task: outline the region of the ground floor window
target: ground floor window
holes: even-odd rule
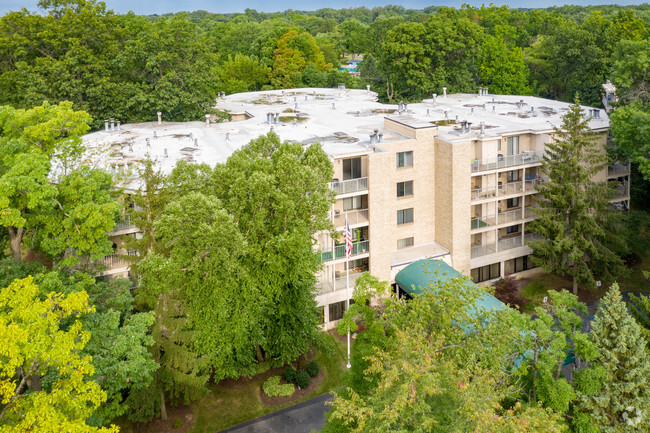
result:
[[[332,321],[339,320],[344,316],[346,302],[345,301],[341,301],[341,302],[334,303],[329,305],[329,319],[330,323]]]
[[[532,260],[530,256],[522,256],[505,262],[505,273],[508,274],[512,273],[516,273],[531,269],[537,267]]]
[[[493,264],[489,265],[478,268],[471,269],[471,275],[474,282],[477,283],[488,280],[495,279],[500,277],[500,267],[498,262]]]

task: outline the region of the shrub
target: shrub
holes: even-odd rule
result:
[[[286,368],[283,374],[283,377],[287,383],[295,383],[296,381],[296,376],[297,372],[294,368],[290,366],[291,367]]]
[[[272,376],[264,382],[262,387],[264,392],[268,397],[283,396],[288,396],[292,395],[295,389],[293,384],[280,384],[280,376]]]
[[[173,422],[173,426],[175,429],[179,429],[183,424],[181,419],[177,417],[176,417]]]
[[[496,282],[495,287],[495,297],[503,302],[520,308],[528,302],[520,296],[518,281],[512,276],[508,275]]]
[[[309,374],[304,370],[298,370],[296,374],[296,385],[297,385],[301,388],[305,388],[310,385],[311,378]]]
[[[312,360],[305,366],[305,370],[309,375],[310,377],[314,377],[318,375],[320,371],[320,367],[318,363],[314,360]]]

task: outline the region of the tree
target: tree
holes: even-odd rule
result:
[[[531,91],[528,85],[528,69],[524,59],[522,48],[514,46],[515,29],[509,26],[504,27],[497,25],[495,29],[495,36],[487,35],[481,47],[481,56],[480,71],[483,84],[489,86],[490,91],[495,94],[527,94]]]
[[[588,389],[583,389],[580,398],[580,409],[587,414],[602,433],[648,431],[650,424],[650,417],[647,412],[650,402],[650,386],[648,382],[650,375],[650,362],[647,356],[646,345],[639,326],[629,314],[621,296],[618,286],[615,282],[601,301],[592,327],[591,336],[600,353],[594,362],[603,372],[602,378]]]
[[[593,180],[594,175],[603,169],[605,158],[603,150],[599,149],[584,117],[578,99],[576,103],[570,106],[568,113],[562,117],[562,124],[560,128],[555,128],[556,141],[547,144],[541,172],[549,178],[539,186],[537,217],[529,226],[531,230],[541,235],[543,239],[532,242],[533,255],[537,263],[548,271],[562,275],[567,274],[573,278],[573,293],[577,294],[578,282],[594,286],[597,276],[593,270],[597,268],[607,270],[614,275],[622,271],[623,262],[602,243],[605,235],[602,221],[608,198],[608,194],[604,185],[597,183]]]
[[[74,111],[71,103],[46,104],[27,110],[17,110],[10,107],[1,107],[0,116],[0,225],[7,230],[12,254],[15,261],[22,261],[22,245],[26,236],[34,235],[34,243],[61,265],[69,266],[79,262],[81,256],[99,257],[108,253],[110,245],[105,234],[112,229],[119,208],[113,195],[112,177],[104,172],[81,165],[82,146],[80,137],[88,130],[89,117],[87,113]]]
[[[95,428],[86,424],[86,420],[100,404],[106,400],[106,394],[96,382],[85,380],[94,373],[90,357],[80,354],[90,337],[88,331],[83,331],[78,315],[91,312],[93,308],[88,306],[88,297],[85,291],[64,295],[52,291],[43,301],[37,298],[39,290],[31,277],[16,281],[0,291],[0,333],[3,337],[3,348],[0,361],[0,395],[4,406],[0,412],[0,421],[5,431],[67,431],[90,432],[118,432],[117,427]],[[41,378],[47,374],[47,383],[41,386]]]
[[[502,406],[504,400],[517,395],[518,388],[511,379],[513,368],[513,344],[520,339],[520,330],[513,326],[513,320],[520,317],[514,310],[488,311],[476,306],[477,300],[486,293],[484,289],[460,279],[421,289],[424,293],[409,301],[392,297],[384,298],[375,313],[368,315],[367,307],[346,311],[346,320],[364,317],[366,322],[374,322],[358,338],[370,330],[375,337],[365,341],[366,350],[364,377],[368,386],[350,387],[337,392],[323,432],[456,431],[545,431],[560,432],[564,430],[559,415],[543,409],[516,404],[507,408]],[[355,294],[362,300],[376,284],[366,280]],[[373,339],[382,345],[366,347]],[[376,329],[375,323],[380,324],[381,331]],[[356,341],[353,351],[358,351]]]
[[[324,55],[314,39],[309,33],[305,32],[300,33],[295,30],[290,30],[279,39],[273,54],[273,68],[270,75],[271,83],[277,88],[287,88],[300,87],[302,84],[301,73],[309,64],[313,64],[317,71],[322,72],[331,69],[332,65],[325,62]]]
[[[250,374],[255,360],[255,346],[263,346],[261,322],[267,301],[262,298],[242,264],[247,247],[233,217],[226,212],[218,200],[198,192],[191,192],[168,205],[155,225],[158,241],[156,248],[160,253],[153,253],[140,264],[145,295],[149,297],[148,303],[158,309],[156,327],[161,327],[160,320],[164,319],[168,302],[179,303],[178,311],[186,314],[187,330],[193,332],[193,339],[187,343],[195,353],[208,359],[216,380]]]
[[[318,144],[304,148],[300,143],[282,143],[276,134],[270,133],[254,140],[231,156],[225,164],[216,165],[213,174],[214,196],[220,199],[224,208],[233,218],[247,248],[242,263],[261,295],[260,304],[264,309],[260,318],[264,341],[264,354],[282,363],[294,360],[308,349],[311,343],[317,344],[321,337],[313,290],[316,281],[314,276],[321,266],[320,256],[314,248],[315,233],[332,228],[327,215],[334,196],[328,185],[333,175],[332,165],[326,154]]]

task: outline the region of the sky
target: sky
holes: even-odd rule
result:
[[[120,13],[131,11],[141,15],[160,14],[172,12],[202,10],[217,13],[225,13],[242,12],[247,8],[255,9],[259,11],[270,12],[283,11],[289,9],[311,11],[327,7],[337,9],[365,6],[369,8],[391,4],[398,4],[407,8],[420,9],[431,5],[458,7],[464,3],[479,6],[483,3],[490,3],[490,1],[462,0],[439,0],[435,1],[417,0],[394,1],[358,0],[242,0],[236,1],[226,0],[105,0],[108,8]],[[616,3],[622,5],[641,4],[648,0],[577,0],[573,1],[551,0],[515,0],[505,1],[493,0],[494,5],[501,5],[506,4],[514,8],[543,8],[558,5],[568,4],[587,5],[600,5]],[[18,10],[24,7],[31,11],[39,11],[37,6],[38,0],[0,0],[0,15],[12,10]]]

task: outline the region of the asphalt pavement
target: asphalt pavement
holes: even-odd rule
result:
[[[333,399],[332,394],[324,394],[293,406],[282,409],[278,411],[230,428],[220,433],[308,433],[314,430],[319,431],[323,426],[325,422],[325,414],[331,408],[324,403]]]

